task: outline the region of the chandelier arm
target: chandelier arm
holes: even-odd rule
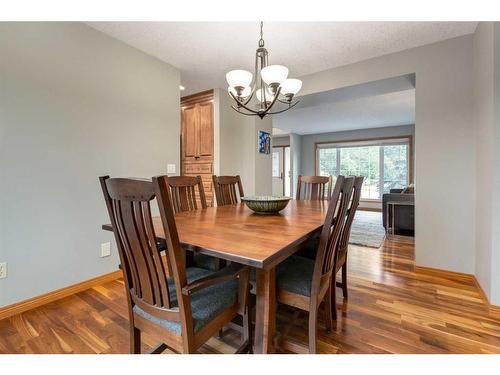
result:
[[[246,109],[248,111],[257,114],[260,112],[256,111],[255,111],[251,109],[245,104],[238,101],[232,92],[229,92],[229,93],[232,97],[238,104],[239,107],[242,107]]]
[[[267,106],[265,111],[262,113],[262,117],[266,115],[268,113],[275,103],[276,102],[281,91],[281,87],[279,87],[276,93],[272,102]]]
[[[285,104],[290,105],[291,103],[291,102],[280,100],[282,99],[278,99],[279,102]]]
[[[249,116],[253,116],[258,115],[258,112],[248,113],[243,112],[238,109],[234,106],[231,106],[232,109],[239,113],[243,115]]]
[[[253,87],[250,94],[247,99],[243,104],[246,105],[248,104],[253,97],[253,96],[255,92],[255,87],[257,86],[253,86]]]
[[[301,100],[299,100],[288,107],[282,110],[273,112],[269,112],[266,114],[270,114],[270,115],[282,113],[292,108],[297,105],[300,101]]]

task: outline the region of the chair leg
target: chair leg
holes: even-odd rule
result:
[[[247,312],[243,315],[243,326],[242,339],[243,343],[247,342],[248,349],[248,353],[251,354],[253,353],[253,348],[252,331],[252,327],[249,308],[247,308]]]
[[[336,297],[336,284],[334,280],[332,283],[332,285],[330,288],[330,297],[331,315],[333,320],[336,321],[337,319]]]
[[[348,297],[347,278],[347,264],[346,261],[342,267],[342,288],[343,296],[346,300]]]
[[[333,329],[332,307],[331,298],[332,298],[331,293],[331,288],[326,292],[324,304],[325,316],[325,321],[326,331],[330,333]]]
[[[309,345],[309,353],[311,354],[315,354],[316,352],[316,347],[317,325],[317,310],[319,309],[313,309],[313,310],[309,312],[309,323],[308,327]]]
[[[141,331],[137,328],[132,326],[130,329],[130,353],[133,354],[141,354]]]

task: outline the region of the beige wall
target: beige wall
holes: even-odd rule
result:
[[[80,23],[0,23],[0,261],[8,261],[8,278],[0,280],[0,307],[116,270],[119,262],[114,242],[111,257],[100,258],[100,244],[112,240],[112,233],[101,231],[101,225],[109,221],[98,179],[100,175],[148,177],[166,173],[166,163],[174,163],[179,169],[179,135],[180,131],[179,90],[179,72],[170,66]]]
[[[416,261],[419,265],[473,274],[475,267],[474,247],[475,243],[475,205],[474,200],[476,185],[474,176],[475,154],[472,94],[473,80],[472,68],[473,50],[473,36],[469,35],[388,55],[301,77],[303,81],[303,95],[416,72],[416,122],[415,126],[416,188]]]

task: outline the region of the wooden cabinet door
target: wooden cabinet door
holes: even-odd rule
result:
[[[199,103],[199,116],[198,139],[198,156],[205,158],[213,156],[213,106],[211,102],[206,103]]]
[[[182,120],[183,124],[182,129],[182,140],[183,144],[182,155],[183,159],[190,160],[195,160],[199,155],[199,150],[199,109],[197,103],[195,105],[184,107],[182,111]]]

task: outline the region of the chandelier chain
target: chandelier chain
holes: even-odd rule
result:
[[[263,21],[261,21],[260,24],[260,37],[259,44],[258,44],[260,48],[264,47],[263,32]]]

